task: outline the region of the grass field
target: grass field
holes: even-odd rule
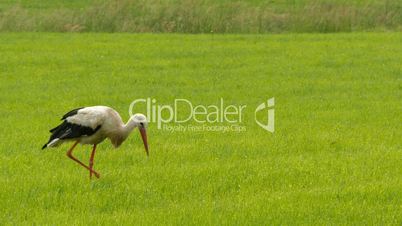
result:
[[[34,10],[37,9],[42,10],[64,8],[77,9],[81,9],[89,7],[93,4],[102,3],[107,2],[107,0],[72,0],[68,1],[62,0],[2,0],[0,3],[0,9],[6,9],[18,5],[22,6],[22,7]],[[284,9],[295,6],[299,7],[314,3],[321,2],[316,0],[271,0],[267,1],[261,0],[245,0],[244,2],[250,5],[258,6],[265,5],[270,5],[276,8],[280,8]],[[367,4],[383,5],[385,1],[381,0],[329,0],[325,3],[341,4],[345,4],[359,6],[363,6]],[[230,0],[219,0],[215,1],[211,0],[198,0],[196,1],[211,4],[215,3],[222,4],[237,2],[241,2],[242,1]],[[165,0],[165,2],[176,4],[186,2],[186,0]],[[395,0],[388,0],[385,4],[394,4],[398,2]],[[125,0],[115,0],[115,2],[121,1]]]
[[[299,32],[308,33],[312,32],[317,33],[364,31],[402,31],[402,2],[398,0],[330,0],[323,1],[317,0],[248,0],[244,1],[236,0],[95,0],[74,0],[70,1],[60,0],[2,0],[0,4],[0,31],[15,32],[26,31],[55,32],[94,32],[173,33],[290,33]]]
[[[86,225],[90,224],[119,225],[156,225],[160,224],[209,225],[348,224],[402,224],[402,218],[402,140],[401,114],[402,84],[402,33],[387,33],[255,35],[194,35],[2,33],[0,37],[0,125],[1,130],[0,155],[0,225]],[[101,175],[101,179],[89,181],[89,173],[64,156],[69,144],[53,149],[39,150],[49,135],[48,130],[59,123],[59,118],[73,107],[103,104],[115,107],[127,121],[129,104],[136,98],[154,97],[162,104],[167,104],[179,97],[189,99],[197,104],[218,104],[221,97],[229,103],[248,106],[244,123],[248,131],[240,133],[197,132],[171,133],[157,129],[154,123],[148,128],[151,158],[146,157],[137,131],[116,151],[109,142],[101,144],[95,160],[95,168]],[[253,109],[269,97],[275,97],[276,131],[270,134],[256,125],[253,118]],[[80,146],[76,152],[79,158],[88,161],[90,146]]]

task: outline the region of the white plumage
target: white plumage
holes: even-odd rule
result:
[[[94,129],[98,126],[103,124],[108,118],[112,120],[116,120],[122,123],[121,117],[119,115],[115,110],[109,107],[103,106],[95,106],[91,107],[88,107],[77,110],[77,114],[67,117],[66,120],[71,123],[78,124],[84,126],[90,127]],[[117,114],[117,119],[116,117]]]

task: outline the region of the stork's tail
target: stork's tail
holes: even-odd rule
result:
[[[48,147],[54,147],[58,146],[61,142],[62,141],[58,138],[53,139],[51,140],[42,147],[42,150]]]
[[[47,143],[43,145],[42,150],[48,147],[52,147],[57,146],[57,144],[60,139],[58,138],[60,135],[59,133],[64,129],[66,124],[67,124],[66,121],[62,121],[64,122],[62,123],[56,127],[50,130],[49,132],[52,133],[51,137],[50,137],[48,142]]]

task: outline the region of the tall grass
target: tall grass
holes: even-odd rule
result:
[[[271,32],[275,33],[286,32],[342,32],[372,30],[402,30],[402,1],[396,0],[388,0],[358,5],[354,3],[331,1],[315,1],[302,4],[289,3],[283,7],[277,7],[273,4],[265,3],[256,5],[245,2],[217,2],[197,0],[177,0],[173,1],[145,0],[115,0],[111,1],[97,1],[83,9],[64,8],[40,10],[31,10],[18,5],[9,8],[0,13],[0,31],[39,31],[62,32],[168,32],[191,33],[266,33]]]

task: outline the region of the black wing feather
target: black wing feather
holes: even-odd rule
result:
[[[65,119],[60,125],[49,131],[53,132],[52,133],[49,139],[49,141],[41,148],[44,149],[47,145],[48,143],[57,138],[61,140],[66,139],[78,138],[84,136],[90,136],[97,132],[101,127],[101,125],[97,126],[94,130],[90,127],[80,125],[67,122]]]
[[[70,111],[64,115],[61,119],[61,120],[65,120],[66,118],[77,114],[78,112],[78,110],[85,108],[83,107],[79,107],[81,108],[77,108]],[[51,133],[52,133],[59,129],[61,125],[62,126],[63,124],[63,123],[58,126],[48,131]]]
[[[79,107],[81,108],[77,108],[70,111],[63,116],[61,120],[65,120],[66,118],[77,114],[79,110],[85,108],[83,107]]]

